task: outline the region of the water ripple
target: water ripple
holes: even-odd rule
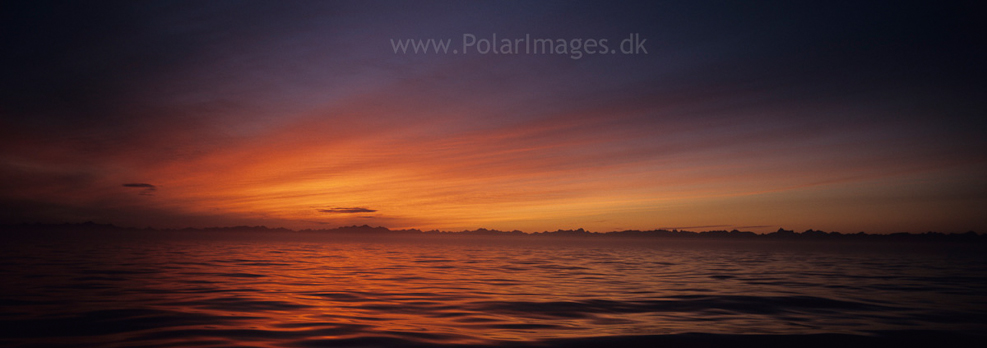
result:
[[[40,244],[0,247],[0,271],[5,281],[0,290],[0,346],[49,347],[95,346],[136,347],[204,346],[301,347],[336,346],[474,347],[689,346],[750,345],[773,346],[815,344],[843,345],[948,341],[944,337],[981,337],[987,326],[987,261],[982,253],[947,252],[901,255],[893,252],[795,251],[765,247],[681,247],[622,245],[602,246],[432,243],[252,242],[166,240],[152,243],[101,241],[80,245]],[[899,338],[921,332],[910,341]]]

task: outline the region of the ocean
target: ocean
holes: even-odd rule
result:
[[[12,239],[0,246],[0,345],[8,347],[463,347],[722,346],[726,345],[809,346],[937,345],[987,339],[987,257],[983,246],[958,243],[883,243],[735,240],[688,241],[668,240],[616,241],[510,237],[343,238],[287,233],[252,234],[222,233],[143,236],[83,233]]]

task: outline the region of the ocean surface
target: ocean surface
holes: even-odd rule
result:
[[[330,236],[305,237],[278,235],[244,237],[235,233],[209,236],[162,236],[134,238],[109,235],[42,236],[3,243],[0,250],[0,347],[155,347],[188,346],[216,347],[561,346],[708,346],[755,344],[763,346],[868,346],[877,342],[918,345],[987,338],[987,261],[983,246],[955,244],[943,245],[736,241],[576,241],[523,238],[425,238],[341,240]]]

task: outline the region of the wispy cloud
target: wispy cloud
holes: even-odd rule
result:
[[[749,226],[735,226],[735,228],[742,229],[765,229],[775,227],[774,225],[751,225]]]
[[[719,228],[730,227],[730,225],[700,225],[696,226],[689,226],[667,227],[662,227],[658,229],[671,230],[681,230],[704,229],[710,229]]]
[[[142,188],[139,194],[142,195],[153,195],[157,188],[155,185],[146,183],[127,183],[122,185],[123,187],[134,188]]]
[[[317,211],[323,213],[336,214],[349,214],[366,213],[370,213],[377,212],[377,210],[360,207],[336,207],[334,208],[324,209],[320,209]]]

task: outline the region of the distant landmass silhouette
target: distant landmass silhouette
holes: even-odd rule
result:
[[[417,235],[440,236],[483,236],[540,238],[567,237],[565,238],[642,239],[662,238],[675,239],[797,240],[850,240],[873,241],[887,240],[902,241],[942,241],[987,243],[987,234],[979,234],[973,231],[962,233],[943,233],[939,232],[911,233],[871,234],[860,232],[851,234],[836,232],[828,232],[810,229],[803,232],[797,232],[781,228],[774,232],[761,234],[748,231],[727,230],[715,230],[698,232],[674,229],[638,230],[629,230],[605,232],[590,232],[583,229],[547,231],[528,233],[517,230],[509,231],[492,230],[481,228],[476,230],[450,231],[408,229],[392,230],[386,227],[356,226],[347,226],[330,229],[311,229],[295,230],[284,228],[271,228],[264,226],[246,226],[170,229],[140,228],[131,228],[90,222],[71,224],[14,224],[0,225],[0,231],[18,233],[47,232],[120,232],[136,234],[143,233],[167,233],[171,232],[192,233],[240,232],[263,233],[279,233],[334,234],[350,236],[413,236]]]

